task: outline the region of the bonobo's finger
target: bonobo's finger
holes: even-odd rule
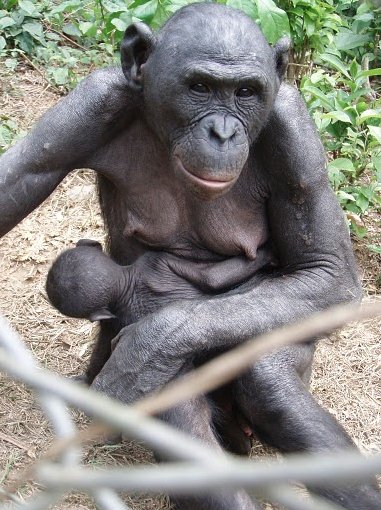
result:
[[[97,248],[101,250],[102,252],[102,247],[101,243],[95,240],[87,239],[80,239],[76,244],[77,247],[81,246],[85,246]]]
[[[114,337],[111,341],[111,351],[114,351],[120,340],[120,335],[118,335]]]
[[[84,384],[88,386],[90,386],[90,381],[87,375],[88,374],[81,374],[79,375],[69,376],[69,379],[76,382]]]

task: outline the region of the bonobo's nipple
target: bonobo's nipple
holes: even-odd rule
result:
[[[141,220],[130,211],[128,211],[125,226],[123,231],[123,235],[128,238],[133,238],[131,237],[139,238],[144,236],[144,226]]]
[[[253,261],[256,259],[257,255],[257,247],[253,245],[250,246],[246,245],[247,246],[243,246],[243,252],[246,258]]]

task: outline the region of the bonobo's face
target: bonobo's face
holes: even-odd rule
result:
[[[141,67],[141,76],[145,105],[145,114],[148,122],[162,141],[169,149],[171,164],[178,178],[201,199],[212,200],[226,193],[238,179],[248,157],[250,145],[263,127],[273,105],[280,81],[276,71],[276,58],[257,26],[244,13],[213,4],[198,4],[180,10],[160,31],[148,59]]]

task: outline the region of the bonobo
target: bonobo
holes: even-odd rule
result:
[[[271,254],[265,247],[254,261],[239,256],[229,258],[220,263],[186,261],[165,252],[147,252],[129,266],[120,266],[104,253],[99,242],[87,239],[81,239],[74,248],[64,251],[54,262],[48,273],[46,285],[47,294],[51,302],[60,312],[71,317],[84,318],[94,321],[117,318],[123,327],[136,322],[144,316],[180,299],[190,299],[201,298],[207,294],[214,294],[223,290],[229,289],[253,276],[259,269],[275,264],[270,258]]]
[[[201,298],[206,293],[213,294],[224,289],[233,287],[237,282],[241,282],[253,275],[260,269],[275,264],[270,258],[270,253],[265,247],[254,261],[239,257],[233,257],[219,263],[198,263],[185,261],[165,252],[147,252],[130,266],[120,266],[103,253],[101,243],[88,239],[83,239],[78,242],[76,247],[65,251],[55,260],[47,276],[46,289],[50,302],[62,313],[72,317],[83,318],[95,321],[117,318],[121,327],[134,323],[146,315],[177,300]],[[244,432],[245,426],[243,418],[234,407],[231,395],[231,386],[227,385],[222,389],[209,396],[213,411],[213,422],[222,443],[235,453],[249,453],[250,442]],[[104,365],[110,354],[104,347],[98,344],[94,350],[86,376],[79,379],[89,383]],[[202,356],[194,360],[196,365],[205,361]]]
[[[175,302],[120,330],[119,321],[103,321],[99,344],[106,345],[118,333],[118,344],[92,386],[128,403],[161,386],[184,370],[197,354],[230,348],[250,338],[338,303],[360,300],[361,292],[345,221],[327,179],[324,153],[308,113],[296,89],[281,82],[287,65],[288,41],[283,39],[270,48],[256,24],[243,13],[217,3],[193,4],[178,10],[156,34],[141,22],[128,26],[121,48],[122,67],[96,71],[42,117],[30,134],[0,158],[0,233],[5,234],[51,193],[72,169],[86,167],[98,172],[100,201],[108,233],[109,254],[119,264],[128,266],[148,251],[163,251],[187,261],[221,263],[236,255],[253,260],[269,242],[279,266],[270,271],[259,269],[250,279],[215,294]],[[314,401],[303,383],[308,377],[314,350],[312,342],[268,354],[235,383],[235,401],[258,435],[283,451],[330,451],[354,446],[340,425]],[[201,409],[207,409],[207,401],[201,396],[166,413],[162,418],[218,447],[217,441]],[[347,509],[377,510],[381,507],[381,496],[372,483],[336,488],[313,488]],[[180,508],[201,509],[255,509],[244,492],[222,497],[215,494],[199,500],[187,498]]]

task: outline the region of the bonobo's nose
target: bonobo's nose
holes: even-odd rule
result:
[[[234,137],[237,132],[239,128],[239,122],[235,117],[230,116],[214,115],[210,120],[210,136],[212,140],[217,141],[221,144],[223,144]]]

